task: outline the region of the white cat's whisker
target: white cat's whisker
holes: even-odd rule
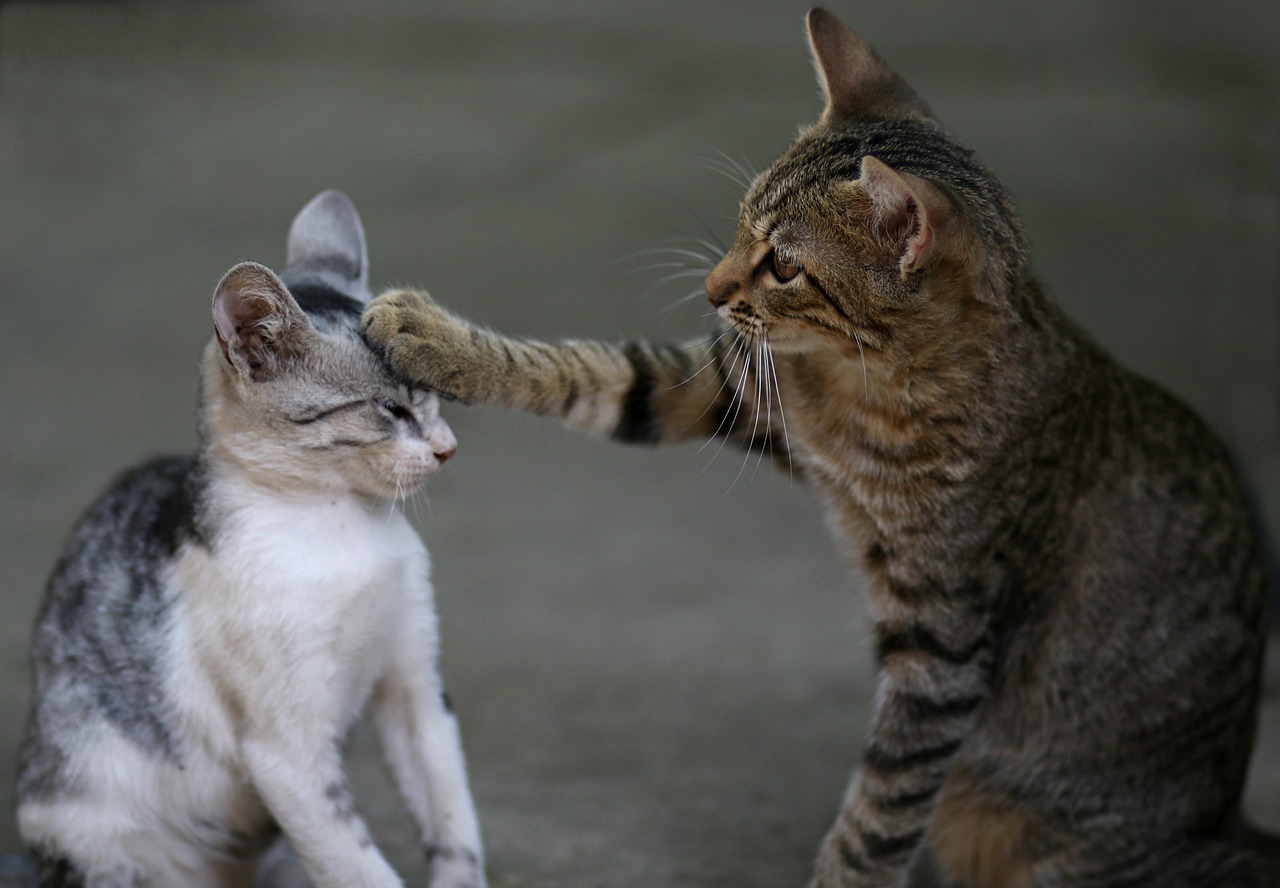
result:
[[[434,514],[429,496],[425,486],[419,486],[408,499],[413,507],[414,517],[415,521],[420,520],[420,512],[418,508],[419,502],[424,503],[426,506],[429,518],[433,518]]]
[[[394,520],[396,514],[397,506],[403,495],[401,481],[398,471],[395,476],[396,490],[394,496],[390,498],[388,506],[388,512],[386,520],[388,528]]]

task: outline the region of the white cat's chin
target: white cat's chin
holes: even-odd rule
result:
[[[397,477],[379,479],[375,482],[364,485],[362,492],[375,498],[385,500],[408,499],[422,490],[429,475],[433,474],[437,469],[431,469]]]

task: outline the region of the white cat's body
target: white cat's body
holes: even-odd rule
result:
[[[19,773],[19,831],[40,859],[44,888],[294,888],[396,888],[403,884],[376,848],[354,806],[342,769],[343,742],[360,714],[370,714],[395,782],[417,826],[431,867],[431,888],[484,888],[483,855],[456,722],[440,683],[437,630],[428,553],[396,502],[452,456],[456,443],[433,393],[407,390],[390,378],[354,332],[361,302],[305,275],[293,295],[268,269],[246,265],[230,271],[214,301],[217,336],[204,353],[200,456],[158,460],[125,475],[83,518],[55,571],[32,645],[37,688]],[[299,217],[298,225],[350,205],[323,196]],[[274,851],[265,873],[260,864],[280,831],[296,857]],[[351,237],[348,259],[361,270],[363,242]]]
[[[28,841],[51,842],[74,831],[101,845],[101,864],[108,865],[125,854],[162,885],[223,886],[225,877],[242,878],[247,865],[229,860],[215,867],[208,847],[234,832],[252,836],[269,820],[264,795],[289,836],[315,835],[315,841],[296,849],[305,862],[334,875],[334,886],[400,885],[349,817],[335,738],[342,738],[368,703],[407,801],[429,823],[431,810],[444,807],[463,832],[457,836],[424,835],[426,844],[478,847],[479,838],[453,720],[440,717],[442,691],[435,666],[438,644],[427,551],[397,506],[351,495],[282,493],[243,479],[221,479],[217,485],[227,519],[215,557],[204,547],[187,546],[173,562],[168,596],[174,610],[164,697],[174,702],[180,764],[148,755],[104,723],[89,743],[95,763],[83,769],[82,794],[71,800],[22,806],[21,828]]]

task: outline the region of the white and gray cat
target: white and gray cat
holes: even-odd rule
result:
[[[342,769],[343,740],[367,705],[397,785],[422,834],[435,888],[481,888],[485,885],[480,837],[456,724],[437,669],[438,637],[427,551],[396,504],[454,453],[456,442],[433,393],[406,388],[391,376],[359,339],[359,316],[369,298],[366,241],[356,209],[344,195],[330,191],[317,196],[296,218],[289,234],[287,266],[279,277],[261,265],[245,262],[228,271],[213,296],[214,335],[202,357],[199,454],[159,459],[126,473],[79,521],[51,577],[33,640],[34,701],[18,767],[19,829],[39,860],[41,885],[93,888],[222,888],[235,885],[315,885],[321,888],[390,888],[403,884],[373,844],[354,806]]]

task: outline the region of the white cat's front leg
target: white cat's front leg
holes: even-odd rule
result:
[[[431,865],[431,888],[483,888],[486,884],[479,826],[468,782],[457,721],[442,691],[434,660],[435,646],[429,619],[405,633],[407,639],[375,691],[371,712],[382,742],[384,753],[406,804],[420,827],[424,847]]]
[[[296,852],[317,888],[402,888],[403,883],[374,846],[364,822],[357,813],[341,767],[340,757],[336,744],[324,741],[320,749],[301,743],[299,737],[247,736],[240,745],[251,779]]]

